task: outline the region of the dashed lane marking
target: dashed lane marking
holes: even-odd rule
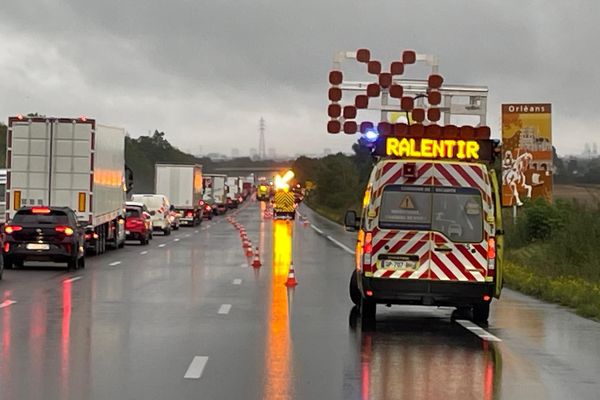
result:
[[[140,252],[141,255],[145,255],[148,254],[148,251],[144,251]]]
[[[195,356],[189,366],[184,376],[185,379],[199,379],[201,376],[209,358],[210,357],[204,356]]]
[[[224,315],[229,313],[231,309],[232,305],[230,304],[222,304],[219,309],[218,312],[218,314],[222,314]]]
[[[242,283],[242,279],[234,279],[232,282],[233,285],[241,285]]]
[[[468,320],[456,320],[456,322],[462,326],[482,339],[487,341],[494,342],[501,342],[502,340],[488,332],[479,326]]]
[[[172,241],[177,242],[181,240],[178,238],[176,238]]]
[[[195,234],[199,233],[199,230],[195,230],[194,233],[197,233]]]
[[[17,301],[6,299],[8,300],[4,300],[1,304],[0,302],[0,309],[8,307],[12,305],[13,304],[17,303]]]
[[[326,238],[341,248],[348,253],[354,255],[355,253],[356,252],[352,250],[348,247],[342,243],[338,241],[332,237],[328,235],[327,234]]]
[[[122,261],[116,261],[109,264],[111,266],[116,266],[122,263],[120,262]]]
[[[183,236],[187,238],[191,236],[190,234],[186,234],[187,235]]]
[[[163,244],[158,245],[159,248],[162,248],[166,246],[167,245],[163,243]]]
[[[68,283],[76,281],[82,279],[82,277],[81,276],[77,276],[72,278],[64,280],[63,279],[63,283]]]
[[[325,233],[320,229],[314,225],[311,224],[310,227],[317,232],[322,235]]]

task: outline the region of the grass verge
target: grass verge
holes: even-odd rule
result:
[[[510,261],[505,261],[504,275],[507,286],[526,294],[534,296],[550,302],[557,303],[574,309],[577,314],[584,317],[600,320],[600,285],[580,278],[563,276],[557,277],[546,277],[527,268]]]

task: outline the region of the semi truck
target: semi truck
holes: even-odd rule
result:
[[[94,254],[103,253],[108,246],[116,248],[123,247],[125,240],[124,209],[127,187],[125,175],[124,145],[125,133],[124,129],[97,124],[95,120],[84,117],[70,118],[14,116],[8,119],[6,205],[5,218],[8,223],[20,208],[26,206],[40,206],[67,207],[75,211],[79,225],[85,226],[85,248]]]
[[[5,221],[6,203],[5,205],[6,193],[7,173],[7,169],[0,169],[0,224],[4,223]]]
[[[226,180],[228,175],[220,174],[206,174],[203,180],[204,184],[204,196],[211,199],[212,203],[213,211],[216,214],[223,214],[227,211]]]
[[[183,225],[195,226],[201,223],[203,216],[203,207],[201,207],[202,195],[202,165],[197,165],[155,164],[155,193],[159,194],[163,194],[168,197],[175,212],[180,215],[180,223]]]

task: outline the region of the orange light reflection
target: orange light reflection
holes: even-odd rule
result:
[[[292,398],[291,379],[291,356],[288,305],[288,292],[284,284],[292,257],[292,225],[285,221],[273,221],[273,261],[271,291],[266,350],[266,372],[265,399],[271,399]]]

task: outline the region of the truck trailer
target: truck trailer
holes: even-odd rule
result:
[[[155,193],[167,195],[176,213],[180,214],[180,223],[183,225],[195,226],[201,223],[203,216],[203,207],[201,207],[202,195],[202,165],[155,164]]]
[[[203,179],[204,185],[204,195],[211,198],[213,203],[213,211],[216,215],[223,214],[227,211],[227,201],[226,184],[227,176],[222,174],[206,174]]]
[[[124,129],[97,124],[95,120],[82,117],[75,118],[31,117],[15,116],[8,120],[7,153],[6,222],[10,221],[21,206],[37,206],[67,207],[75,211],[79,224],[85,227],[85,248],[95,254],[103,253],[108,246],[119,248],[125,244],[124,205],[126,198],[124,143],[125,133]]]

